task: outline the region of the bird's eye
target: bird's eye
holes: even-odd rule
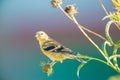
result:
[[[40,33],[41,36],[45,35],[43,34],[45,33]]]

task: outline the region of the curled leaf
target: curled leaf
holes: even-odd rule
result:
[[[109,40],[112,45],[114,43],[109,33],[109,31],[110,27],[113,22],[114,21],[109,21],[106,25],[105,31],[106,37],[108,40],[108,42]]]
[[[106,40],[102,46],[104,53],[108,58],[108,53],[106,49],[106,44],[110,45]]]
[[[79,73],[80,71],[84,66],[86,63],[82,63],[78,66],[77,71],[77,76],[79,79],[80,75]]]

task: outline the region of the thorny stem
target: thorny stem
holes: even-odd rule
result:
[[[82,27],[84,27],[80,25],[75,18],[76,17],[72,17],[72,18],[67,14],[66,13],[60,5],[59,6],[60,10],[71,20],[75,23],[80,30],[89,41],[97,48],[104,57],[109,63],[111,65],[113,65],[109,59],[108,60],[108,56],[107,58],[104,53],[94,41],[86,34]]]
[[[109,15],[108,11],[106,9],[101,0],[99,0],[100,3],[103,9],[107,16]],[[119,25],[115,22],[114,23],[118,29],[119,31],[120,29]]]

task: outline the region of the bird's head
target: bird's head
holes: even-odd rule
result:
[[[38,41],[44,41],[48,40],[49,37],[48,36],[44,31],[40,31],[36,32],[35,38],[36,37]]]

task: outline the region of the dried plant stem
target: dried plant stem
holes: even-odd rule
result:
[[[103,4],[101,0],[99,0],[100,4],[102,7],[107,16],[109,15],[108,11],[107,10]],[[119,31],[120,29],[119,25],[115,22],[114,23],[118,29]]]
[[[113,65],[110,60],[109,60],[107,56],[105,56],[104,52],[100,49],[98,45],[87,35],[83,29],[83,26],[80,25],[75,18],[76,17],[72,17],[72,18],[67,14],[66,13],[63,8],[59,5],[60,10],[71,20],[76,24],[79,29],[90,42],[97,48],[107,61],[112,65]]]
[[[106,55],[104,53],[94,41],[88,36],[82,28],[80,24],[79,24],[75,18],[74,16],[73,19],[73,20],[75,24],[76,24],[79,29],[90,42],[95,46],[104,57],[111,65],[113,65]]]
[[[100,38],[105,41],[109,42],[106,38],[99,34],[95,32],[90,30],[91,29],[84,28],[86,27],[81,26],[83,29],[92,34]],[[63,8],[59,5],[60,10],[71,20],[73,19],[65,12]]]
[[[99,0],[100,4],[101,5],[103,9],[107,16],[108,15],[109,15],[108,11],[106,9],[101,0]]]
[[[105,41],[108,41],[109,42],[107,39],[97,33],[94,32],[82,26],[81,25],[82,28],[90,33],[91,33],[97,36]]]
[[[117,23],[113,23],[117,26],[118,30],[120,30],[120,28],[118,24]]]

